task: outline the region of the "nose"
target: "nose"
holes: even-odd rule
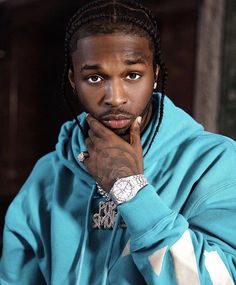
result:
[[[108,82],[106,88],[105,87],[105,92],[104,103],[107,105],[114,107],[118,107],[126,103],[128,98],[127,97],[124,91],[123,84],[122,86],[122,81],[119,79],[115,79]]]

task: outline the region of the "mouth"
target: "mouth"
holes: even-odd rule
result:
[[[123,129],[129,127],[131,125],[132,119],[130,117],[123,115],[110,115],[102,118],[102,123],[106,126],[111,129]]]

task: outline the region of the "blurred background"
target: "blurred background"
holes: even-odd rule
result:
[[[54,150],[61,124],[71,117],[63,100],[60,95],[60,82],[64,63],[63,46],[65,25],[69,18],[78,7],[86,1],[75,0],[0,0],[0,110],[1,128],[0,151],[0,231],[2,231],[5,212],[10,202],[18,192],[38,158],[50,151]],[[207,130],[221,133],[236,139],[236,0],[156,0],[154,1],[141,1],[149,7],[159,18],[163,52],[169,75],[167,94],[178,105],[189,113],[205,126]]]

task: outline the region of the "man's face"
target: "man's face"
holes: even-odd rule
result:
[[[125,138],[131,125],[137,116],[142,115],[142,122],[141,129],[142,131],[150,119],[152,110],[151,103],[151,99],[155,77],[158,75],[154,73],[153,62],[153,55],[147,38],[119,33],[105,35],[95,35],[80,39],[78,42],[76,51],[72,55],[73,72],[71,69],[68,76],[72,86],[76,89],[79,99],[85,110],[107,127],[112,130],[117,134]]]

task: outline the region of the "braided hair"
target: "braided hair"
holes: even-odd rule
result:
[[[83,130],[80,125],[66,92],[68,82],[67,78],[69,70],[73,68],[71,56],[76,49],[78,40],[84,37],[101,34],[111,34],[115,32],[121,32],[127,34],[132,34],[140,36],[146,36],[149,40],[150,48],[153,53],[153,68],[155,69],[158,64],[160,68],[161,84],[161,98],[159,108],[159,121],[146,153],[147,153],[160,127],[163,118],[164,108],[164,97],[167,79],[167,71],[162,56],[160,45],[160,37],[157,22],[155,18],[150,11],[139,3],[139,1],[127,0],[115,0],[111,1],[107,0],[97,0],[88,3],[88,4],[81,7],[71,18],[68,23],[66,31],[64,51],[65,55],[65,61],[62,82],[62,94],[83,134]]]

